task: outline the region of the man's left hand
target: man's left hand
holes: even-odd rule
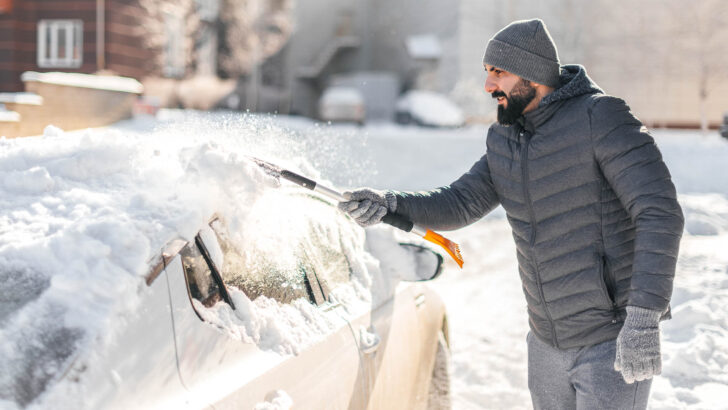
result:
[[[662,312],[635,306],[627,306],[627,317],[616,341],[616,359],[614,365],[615,370],[620,371],[627,384],[648,379],[661,373],[662,368],[660,346],[659,323]]]

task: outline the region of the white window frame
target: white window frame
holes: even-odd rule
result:
[[[37,63],[40,68],[79,68],[83,62],[83,21],[79,19],[71,19],[67,20],[55,19],[46,19],[38,21],[37,34]],[[65,55],[59,55],[61,41],[65,47]],[[59,35],[64,32],[66,35]]]

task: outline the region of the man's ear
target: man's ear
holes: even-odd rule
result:
[[[530,83],[532,87],[536,88],[537,92],[549,93],[550,92],[554,90],[553,87],[552,87],[542,84],[535,82],[529,80],[529,84]]]

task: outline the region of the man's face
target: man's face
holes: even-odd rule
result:
[[[498,106],[497,119],[500,124],[505,125],[512,125],[523,113],[536,96],[536,88],[528,81],[516,75],[489,65],[485,65],[485,69],[487,73],[487,78],[485,84],[485,91],[497,100]]]

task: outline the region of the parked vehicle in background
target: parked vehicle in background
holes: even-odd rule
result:
[[[465,118],[462,110],[445,96],[436,92],[421,90],[412,90],[407,92],[397,100],[396,111],[396,122],[403,124],[408,124],[413,123],[421,126],[436,127],[459,127],[465,125]]]
[[[720,135],[725,138],[728,138],[728,112],[726,112],[723,117],[723,121],[722,125],[720,129]]]
[[[440,274],[443,256],[417,244],[399,244],[389,230],[374,231],[377,237],[371,239],[349,218],[321,198],[292,190],[271,202],[298,201],[316,215],[289,230],[302,228],[295,243],[296,255],[288,254],[278,246],[273,253],[258,252],[256,244],[274,240],[282,234],[275,229],[255,229],[255,236],[246,235],[243,248],[233,239],[241,237],[221,217],[215,216],[189,241],[178,239],[170,241],[145,279],[140,278],[138,302],[131,312],[113,325],[114,342],[103,351],[78,351],[70,367],[59,372],[67,390],[79,389],[74,383],[83,382],[82,408],[107,409],[157,408],[194,409],[250,409],[275,402],[302,409],[411,409],[438,408],[449,402],[448,331],[444,306],[439,296],[422,283]],[[393,257],[375,260],[363,255],[369,240],[393,246],[382,252]],[[377,271],[362,266],[366,263],[382,267],[380,273],[361,282],[362,272]],[[371,300],[354,295],[368,285]],[[261,227],[276,226],[274,221],[261,221]],[[281,260],[291,261],[287,270]]]
[[[364,99],[366,119],[367,122],[391,122],[395,114],[395,105],[398,97],[401,91],[401,83],[399,77],[395,72],[380,71],[373,72],[369,71],[355,71],[351,72],[343,73],[332,75],[329,79],[329,86],[336,87],[348,87],[357,89]]]
[[[361,125],[365,122],[366,114],[365,101],[364,97],[360,91],[354,87],[340,86],[331,86],[326,89],[319,100],[319,115],[321,120],[335,122],[353,122]]]

